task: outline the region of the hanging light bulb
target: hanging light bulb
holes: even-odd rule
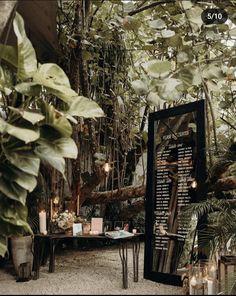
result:
[[[111,170],[111,167],[109,163],[105,163],[103,167],[103,168],[106,174],[107,173]]]
[[[59,202],[59,196],[56,196],[53,201],[54,204],[58,204]]]
[[[191,186],[193,189],[197,188],[197,181],[195,180],[193,180],[192,184],[191,182]]]

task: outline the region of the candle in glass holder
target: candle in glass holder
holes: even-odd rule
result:
[[[47,232],[46,227],[46,212],[47,211],[43,210],[39,213],[39,227],[40,233],[45,233],[46,230]]]
[[[138,233],[137,232],[137,229],[133,229],[132,232],[134,234]]]

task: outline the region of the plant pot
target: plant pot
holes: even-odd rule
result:
[[[15,270],[18,278],[22,276],[21,275],[20,265],[24,263],[28,263],[30,276],[32,272],[33,262],[33,251],[32,253],[33,247],[33,237],[31,236],[24,236],[22,237],[11,237],[11,246],[12,258]]]

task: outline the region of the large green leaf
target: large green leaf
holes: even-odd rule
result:
[[[0,205],[0,219],[9,224],[11,224],[15,229],[15,227],[19,228],[23,228],[24,232],[32,233],[32,231],[30,227],[27,222],[28,212],[27,206],[23,205],[18,202],[14,202],[10,203],[7,199],[2,199]],[[11,236],[14,233],[10,233]]]
[[[177,62],[180,63],[184,63],[188,62],[189,58],[187,53],[184,51],[179,51],[177,55]]]
[[[222,73],[221,65],[220,65],[216,63],[212,63],[207,65],[202,69],[202,75],[204,78],[211,79],[216,79],[214,78],[219,79],[224,78],[223,71]]]
[[[37,143],[41,146],[46,146],[46,148],[51,150],[51,154],[56,154],[61,157],[70,158],[76,159],[78,154],[78,150],[76,145],[73,139],[69,138],[61,138],[53,141],[51,141],[44,139],[40,139]],[[38,149],[35,150],[38,151]]]
[[[161,99],[166,100],[170,102],[180,98],[180,95],[177,89],[178,85],[182,84],[181,83],[181,81],[177,79],[171,78],[165,78],[167,79],[159,80],[157,83],[158,89],[158,93],[161,98]]]
[[[33,125],[41,121],[46,117],[42,115],[42,114],[34,112],[29,110],[27,111],[22,109],[18,109],[13,107],[9,107],[9,109],[10,109],[16,113],[22,116],[22,118],[23,118],[28,121],[32,123]]]
[[[147,67],[147,71],[150,76],[156,78],[160,78],[160,76],[164,75],[168,75],[170,72],[172,67],[171,62],[167,61],[151,60],[153,61],[148,62]]]
[[[4,178],[8,180],[16,183],[22,187],[30,192],[32,192],[35,187],[36,187],[37,183],[35,176],[26,173],[19,169],[13,167],[9,165],[4,165],[2,170],[2,174],[4,177]]]
[[[182,82],[182,83],[185,88],[186,89],[187,89],[192,86],[193,78],[194,78],[193,73],[190,69],[184,68],[182,69],[178,72],[178,73],[173,76],[177,78]]]
[[[160,32],[160,37],[165,38],[170,38],[174,36],[175,36],[175,31],[171,30],[167,30],[165,29]]]
[[[141,24],[140,20],[139,20],[134,17],[130,16],[126,16],[123,20],[123,28],[126,30],[132,30],[137,31],[138,29],[141,25]]]
[[[235,38],[236,36],[236,28],[234,28],[230,30],[229,33],[229,34],[231,38]]]
[[[155,20],[149,21],[149,25],[151,28],[158,29],[164,29],[166,26],[165,22],[161,19],[159,19]]]
[[[24,21],[22,17],[21,17],[19,13],[16,13],[16,15],[14,19],[13,24],[14,31],[17,37],[18,51],[18,55],[17,74],[19,79],[24,80],[33,77],[34,72],[37,70],[37,63],[36,54],[34,49],[30,41],[26,35],[24,25]]]
[[[4,150],[5,154],[10,163],[17,167],[19,169],[26,173],[31,174],[34,176],[38,176],[39,167],[40,163],[40,159],[31,151],[18,151],[16,152],[8,150]]]
[[[59,86],[55,86],[55,88],[49,87],[45,87],[46,91],[49,93],[54,95],[66,103],[70,105],[74,98],[78,96],[78,94],[73,90],[72,89],[65,86],[57,85]]]
[[[12,46],[0,44],[0,58],[3,59],[14,66],[17,67],[18,63],[17,48]]]
[[[57,140],[52,143],[53,146],[63,157],[76,159],[78,154],[78,150],[76,145],[73,139],[69,138],[62,138]]]
[[[76,96],[78,97],[74,97],[69,109],[67,113],[72,116],[79,116],[87,118],[98,117],[102,117],[104,116],[104,112],[103,111],[96,102],[85,97],[81,96]]]
[[[70,123],[63,114],[62,114],[55,110],[55,108],[51,105],[47,104],[46,102],[42,102],[41,109],[42,113],[45,117],[44,121],[41,123],[44,125],[50,126],[54,129],[58,131],[63,137],[70,137],[72,133],[72,128]]]
[[[0,257],[2,256],[3,258],[8,251],[7,246],[7,237],[5,237],[1,235],[0,238]]]
[[[36,83],[30,82],[26,82],[18,84],[15,87],[16,91],[24,95],[29,96],[39,96],[39,95],[41,91],[42,87]]]
[[[41,161],[47,164],[48,164],[57,170],[62,173],[63,177],[64,176],[65,166],[65,161],[63,157],[55,148],[53,144],[45,140],[41,140],[38,142],[39,144],[35,149],[35,153],[37,154]]]
[[[70,83],[68,78],[64,71],[56,64],[52,63],[47,63],[40,65],[40,66],[37,71],[34,75],[33,80],[38,83],[43,85],[46,86],[54,88],[54,86],[57,90],[57,86],[64,86],[68,88],[70,88]]]
[[[148,89],[146,84],[141,80],[134,80],[136,81],[132,81],[131,85],[134,90],[136,93],[136,94],[141,96],[144,95],[148,93]]]
[[[62,100],[67,103],[70,103],[72,100],[72,98],[78,96],[78,95],[75,91],[71,89],[69,80],[67,76],[63,70],[57,65],[52,63],[46,63],[42,65],[41,65],[37,71],[35,73],[33,79],[34,82],[45,87],[47,87],[46,88],[48,92],[53,94]]]
[[[27,191],[17,184],[6,179],[2,177],[0,177],[0,191],[6,196],[11,199],[18,201],[23,205],[25,205],[27,195]]]
[[[203,11],[199,6],[194,6],[196,7],[193,7],[186,11],[187,16],[191,24],[195,24],[200,28],[203,23],[201,16],[201,15]]]
[[[161,103],[163,103],[162,99],[160,97],[157,93],[151,92],[148,95],[146,101],[147,99],[147,101],[150,105],[159,107]]]
[[[29,143],[34,141],[38,139],[40,135],[38,131],[35,131],[30,129],[17,127],[10,124],[6,122],[1,118],[0,119],[0,133],[6,133],[11,135],[25,142],[25,143]]]
[[[13,76],[11,72],[7,69],[1,66],[0,67],[0,91],[4,92],[7,96],[8,95],[12,92],[13,82]]]

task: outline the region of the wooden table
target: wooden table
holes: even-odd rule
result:
[[[144,235],[139,233],[131,237],[119,238],[114,239],[107,237],[104,235],[82,235],[76,236],[64,234],[54,234],[42,235],[36,234],[34,237],[34,261],[33,265],[34,279],[39,279],[39,274],[41,262],[42,253],[45,246],[46,242],[49,242],[49,272],[51,273],[55,272],[55,249],[58,242],[65,239],[69,239],[76,240],[84,239],[95,240],[93,239],[102,240],[108,240],[117,241],[119,246],[119,255],[121,260],[122,266],[122,287],[127,290],[128,286],[128,267],[127,263],[128,257],[128,247],[129,241],[132,245],[133,261],[133,278],[134,282],[138,282],[139,259],[140,243],[140,238]]]

